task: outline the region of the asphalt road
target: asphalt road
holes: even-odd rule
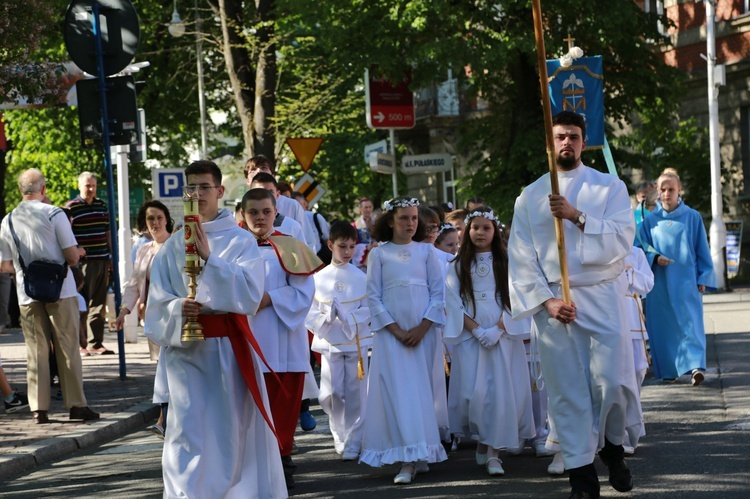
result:
[[[635,488],[630,495],[615,492],[606,481],[606,470],[597,459],[604,497],[725,498],[750,498],[750,425],[747,420],[730,419],[716,375],[710,375],[704,385],[693,389],[686,378],[670,385],[647,379],[643,392],[648,434],[629,462],[635,478]],[[392,479],[397,467],[373,469],[363,465],[341,462],[334,452],[325,415],[315,407],[318,428],[309,434],[298,431],[297,442],[302,452],[294,458],[298,464],[297,485],[291,494],[297,497],[377,498],[422,497],[506,497],[510,498],[567,497],[568,490],[567,478],[547,476],[546,467],[551,458],[536,458],[529,448],[521,456],[502,456],[506,476],[492,479],[473,462],[474,448],[468,444],[451,454],[448,462],[432,465],[430,473],[421,475],[409,486],[393,486]],[[105,445],[85,451],[53,464],[42,466],[9,482],[0,484],[2,498],[75,497],[139,498],[160,497],[162,492],[160,463],[161,441],[144,429]]]

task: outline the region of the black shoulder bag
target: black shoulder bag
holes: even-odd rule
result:
[[[317,230],[319,238],[321,249],[317,252],[317,256],[327,265],[331,263],[332,257],[332,253],[327,244],[327,239],[324,238],[323,234],[318,218],[319,214],[314,212],[313,216],[313,220]]]
[[[67,262],[60,264],[41,260],[33,261],[26,267],[21,256],[21,251],[19,241],[13,227],[12,220],[12,214],[8,215],[9,228],[17,248],[18,252],[19,262],[24,275],[24,290],[27,296],[34,300],[47,303],[59,301],[62,287],[68,272],[68,267]]]

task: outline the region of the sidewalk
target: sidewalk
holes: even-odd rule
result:
[[[49,411],[50,423],[41,425],[33,424],[29,408],[10,414],[3,414],[0,408],[0,481],[41,464],[53,461],[69,455],[79,449],[111,441],[157,418],[158,410],[151,402],[156,362],[149,359],[148,345],[141,328],[138,330],[138,343],[125,343],[126,379],[122,382],[119,377],[119,355],[82,357],[84,389],[89,407],[101,414],[101,420],[90,422],[71,421],[62,400],[55,400],[57,388],[50,389],[53,397]],[[22,331],[18,329],[6,329],[5,333],[0,335],[0,352],[4,370],[12,387],[26,393],[26,351]],[[105,345],[113,350],[117,350],[116,334],[106,332]]]
[[[101,420],[89,423],[70,422],[63,402],[53,399],[50,409],[51,424],[34,425],[29,409],[13,414],[0,414],[0,482],[41,464],[67,457],[77,450],[111,441],[143,427],[157,417],[157,409],[151,402],[156,363],[149,359],[147,342],[139,328],[139,343],[126,345],[127,380],[119,381],[118,355],[84,357],[83,362],[84,388],[90,406],[101,414]],[[711,420],[718,415],[734,430],[750,430],[750,299],[750,289],[744,288],[733,292],[704,296],[704,307],[707,342],[707,380],[698,390],[680,390],[678,385],[689,384],[689,377],[683,377],[674,385],[648,380],[644,387],[644,407],[652,420],[672,417],[671,412],[682,398],[686,408],[718,390],[721,409]],[[6,374],[13,387],[26,392],[26,355],[21,329],[11,329],[0,335],[0,352]],[[116,349],[116,337],[107,333],[105,343],[110,349]],[[686,415],[678,410],[675,419],[683,422]]]

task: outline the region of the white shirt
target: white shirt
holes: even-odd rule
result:
[[[27,267],[32,261],[41,260],[62,264],[66,261],[63,250],[77,245],[69,220],[61,209],[37,200],[27,200],[21,202],[12,212],[13,226],[21,247],[21,255]],[[0,228],[0,258],[4,261],[12,260],[16,271],[16,281],[17,293],[20,305],[28,305],[34,301],[26,295],[24,288],[24,278],[18,256],[18,249],[11,234],[6,216]],[[78,296],[72,271],[68,268],[68,275],[63,284],[60,299]]]

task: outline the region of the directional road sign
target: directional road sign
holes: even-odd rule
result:
[[[396,129],[406,129],[415,127],[415,108],[413,92],[409,88],[411,81],[411,73],[407,72],[400,81],[389,81],[380,76],[376,68],[365,71],[366,93],[366,117],[368,126],[375,129],[391,128]]]

